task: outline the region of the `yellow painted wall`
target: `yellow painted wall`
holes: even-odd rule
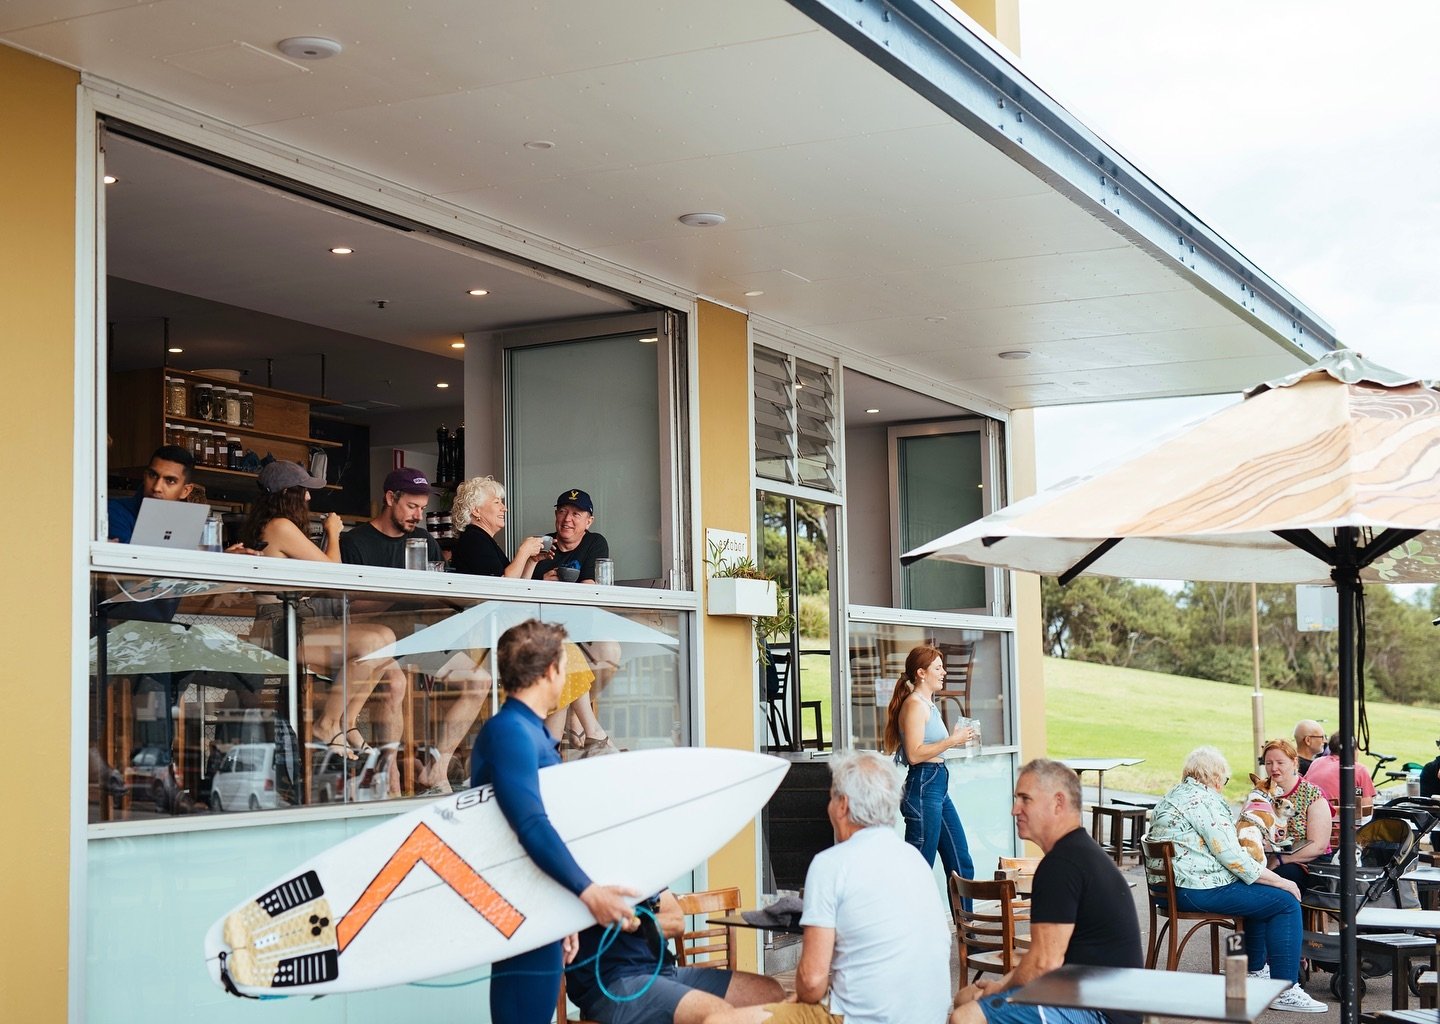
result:
[[[44,1022],[66,1020],[69,886],[69,822],[71,586],[71,460],[74,449],[74,332],[76,73],[0,45],[0,308],[4,309],[5,360],[10,385],[0,406],[0,471],[15,496],[0,507],[0,534],[9,539],[3,556],[9,585],[0,590],[0,611],[12,663],[0,690],[0,720],[10,741],[13,783],[6,791],[7,839],[0,846],[0,889],[10,926],[0,931],[0,1003],[7,1021]]]
[[[1017,623],[1017,689],[1021,710],[1020,751],[1022,761],[1045,756],[1047,747],[1044,715],[1045,697],[1040,579],[1034,574],[1016,573],[1014,598]],[[1027,497],[1036,492],[1034,411],[1026,409],[1013,412],[1007,435],[1007,453],[1010,460],[1011,488],[1008,498],[1011,503]]]
[[[700,387],[698,421],[701,456],[699,462],[701,497],[697,529],[710,528],[749,533],[751,524],[749,387],[748,382],[747,318],[741,313],[703,301],[699,303],[696,330]],[[704,635],[703,680],[707,746],[755,750],[753,636],[749,618],[700,616]],[[709,886],[740,886],[745,905],[758,903],[759,886],[755,868],[756,827],[752,824],[709,860]],[[750,946],[742,943],[741,966],[754,970]]]
[[[1020,54],[1020,29],[1019,12],[1020,0],[956,0],[956,4],[1014,54]]]

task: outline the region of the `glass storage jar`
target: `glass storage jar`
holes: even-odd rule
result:
[[[182,417],[187,416],[187,391],[185,382],[182,378],[165,377],[165,410],[167,416]]]
[[[241,406],[239,389],[224,389],[225,399],[225,410],[224,421],[227,425],[239,427],[241,423]]]
[[[194,418],[202,420],[209,421],[214,418],[214,412],[213,397],[214,389],[212,385],[201,383],[194,386]]]
[[[240,391],[240,398],[241,426],[251,428],[255,427],[255,405],[253,391]]]

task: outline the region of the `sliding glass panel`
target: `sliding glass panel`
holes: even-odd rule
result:
[[[475,736],[503,698],[493,675],[493,647],[506,627],[531,617],[568,625],[567,685],[548,723],[567,759],[610,750],[674,746],[688,741],[688,615],[667,611],[366,593],[352,603],[344,593],[244,586],[231,583],[98,575],[93,578],[90,709],[90,821],[113,821],[220,812],[271,810],[323,803],[362,802],[442,793],[468,786],[469,755]]]
[[[901,554],[984,516],[986,508],[986,488],[989,482],[985,436],[977,422],[958,427],[942,424],[890,429],[891,436],[896,538],[896,565]],[[985,568],[927,558],[913,565],[898,567],[898,606],[912,610],[989,612],[990,572]]]

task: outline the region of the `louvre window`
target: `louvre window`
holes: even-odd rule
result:
[[[835,396],[833,376],[829,368],[756,345],[754,349],[754,384],[756,473],[759,477],[829,491],[836,491],[835,428]]]

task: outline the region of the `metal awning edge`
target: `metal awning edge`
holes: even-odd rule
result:
[[[989,43],[964,24],[948,6],[932,0],[787,0],[791,5],[1073,201],[1091,211],[1137,244],[1303,358],[1313,360],[1341,346],[1331,327],[1064,108]]]

